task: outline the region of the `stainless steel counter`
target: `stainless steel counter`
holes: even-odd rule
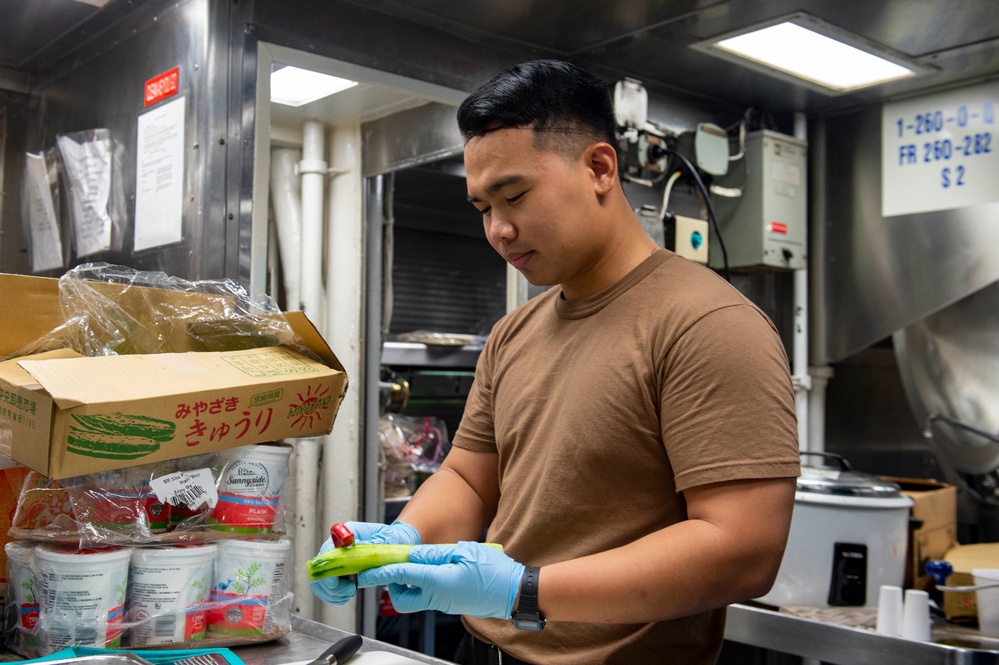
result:
[[[275,641],[259,645],[236,647],[231,648],[247,665],[273,665],[314,659],[334,642],[351,634],[345,631],[316,622],[304,619],[293,615],[291,619],[292,631],[285,636]],[[365,637],[360,652],[378,651],[395,653],[423,663],[443,665],[449,662]]]
[[[838,665],[999,665],[999,637],[988,637],[974,630],[950,624],[940,619],[935,619],[932,634],[933,642],[920,642],[884,636],[870,630],[855,628],[803,618],[752,605],[736,604],[729,607],[725,636],[727,640]],[[270,665],[314,658],[333,642],[349,634],[344,631],[293,616],[291,633],[277,641],[262,645],[234,649],[248,665]],[[443,665],[449,662],[366,638],[360,651],[387,651],[400,654],[424,663]]]
[[[993,665],[999,665],[999,638],[986,637],[977,631],[953,625],[935,617],[932,632],[932,642],[921,642],[886,636],[867,630],[802,618],[755,606],[736,604],[729,607],[725,635],[726,640],[838,665]]]
[[[803,618],[752,605],[736,604],[729,607],[725,635],[726,640],[837,665],[999,665],[999,639],[982,635],[977,631],[935,620],[931,642],[920,642],[884,636],[871,631]],[[247,665],[273,665],[314,659],[334,642],[350,634],[345,631],[292,615],[292,632],[277,640],[264,644],[232,648]],[[395,653],[428,665],[449,665],[450,662],[365,637],[360,653],[376,651]],[[22,660],[14,654],[0,656],[2,662]]]

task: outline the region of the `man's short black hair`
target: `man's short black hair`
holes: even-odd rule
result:
[[[458,127],[465,141],[500,128],[532,127],[535,133],[535,146],[559,152],[570,158],[576,158],[586,146],[603,140],[616,148],[616,126],[612,101],[606,84],[593,75],[567,62],[551,59],[530,61],[515,66],[496,75],[464,100],[457,112]]]

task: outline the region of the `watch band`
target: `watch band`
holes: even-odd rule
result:
[[[513,623],[516,628],[525,630],[540,631],[545,627],[546,621],[539,611],[538,600],[538,584],[540,568],[531,566],[526,566],[521,580],[518,606],[512,617]]]

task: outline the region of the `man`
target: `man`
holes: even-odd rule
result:
[[[458,652],[462,663],[500,662],[578,665],[586,663],[714,663],[722,642],[725,604],[765,595],[776,576],[787,537],[799,464],[791,387],[784,347],[768,318],[715,273],[655,246],[633,214],[619,181],[613,109],[605,84],[564,61],[533,61],[502,72],[471,95],[457,112],[463,136],[469,200],[481,212],[486,235],[492,246],[533,284],[555,286],[498,322],[484,347],[461,424],[443,466],[418,490],[394,525],[351,523],[360,541],[422,543],[474,541],[488,528],[486,540],[503,544],[504,553],[474,542],[413,548],[409,563],[373,569],[358,575],[359,586],[386,585],[399,611],[434,609],[462,615],[468,633]],[[316,583],[318,596],[342,603],[354,592],[349,581]]]

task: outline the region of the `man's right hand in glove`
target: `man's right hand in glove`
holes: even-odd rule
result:
[[[397,521],[390,525],[367,522],[346,522],[345,526],[355,534],[355,543],[376,544],[399,544],[418,545],[422,543],[420,535],[415,528],[405,522]],[[344,577],[332,577],[312,581],[311,585],[315,595],[327,604],[342,605],[355,597],[357,586],[355,580]],[[320,549],[319,555],[334,548],[333,539],[328,537]]]

